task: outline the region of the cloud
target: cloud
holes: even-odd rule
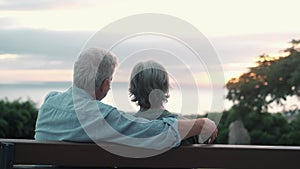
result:
[[[0,20],[0,24],[2,29],[7,28],[8,28],[13,25],[15,24],[15,22],[12,18],[6,17],[1,17]]]
[[[6,54],[17,55],[16,59],[12,60],[8,60],[2,59],[0,62],[0,69],[16,69],[23,68],[21,69],[52,68],[71,68],[72,63],[76,58],[84,45],[88,39],[92,34],[92,32],[60,31],[56,31],[33,29],[0,29],[0,35],[1,39],[0,46],[0,55]]]
[[[94,32],[64,31],[57,31],[38,29],[0,29],[0,70],[27,70],[58,69],[71,70],[74,62],[79,53]],[[120,62],[117,76],[120,76],[121,81],[128,80],[131,70],[137,61],[144,60],[154,59],[163,64],[172,75],[179,79],[189,78],[192,79],[191,71],[194,73],[207,72],[206,65],[200,61],[193,59],[188,51],[181,50],[175,43],[168,40],[163,40],[150,37],[142,37],[139,39],[131,39],[126,41],[113,49],[113,52],[117,54]],[[287,42],[294,38],[297,38],[298,34],[294,33],[278,33],[274,34],[271,33],[267,34],[239,35],[233,36],[207,37],[215,48],[221,61],[224,71],[231,72],[227,75],[237,75],[241,72],[245,72],[260,54],[272,52],[279,52],[280,49],[284,49]],[[98,41],[102,43],[95,42],[95,45],[102,47],[106,44],[111,44],[112,39],[114,39],[114,35],[108,35]],[[219,71],[218,65],[213,65],[213,63],[209,63],[212,71]],[[202,54],[204,56],[207,54],[204,50]],[[186,61],[183,64],[182,60]]]
[[[78,0],[70,0],[66,1],[60,0],[22,0],[23,1],[17,0],[2,0],[2,2],[0,2],[0,9],[5,10],[40,10],[51,9],[62,8],[69,7],[67,8],[77,7],[82,7],[90,5],[96,3],[96,1],[92,0],[84,0],[86,1]]]
[[[299,32],[283,32],[279,33],[273,32],[268,33],[246,34],[227,36],[223,36],[213,37],[209,38],[211,42],[217,51],[220,58],[223,64],[234,63],[242,63],[240,62],[249,63],[254,63],[255,59],[260,55],[264,54],[277,53],[289,46],[288,42],[294,39],[299,39]]]

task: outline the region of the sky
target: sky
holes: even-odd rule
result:
[[[277,55],[280,50],[287,48],[291,39],[300,39],[300,29],[298,1],[294,0],[263,1],[259,0],[246,1],[230,0],[223,1],[217,0],[203,1],[199,0],[195,1],[153,0],[122,0],[118,1],[86,0],[70,0],[66,1],[56,0],[0,0],[0,83],[10,83],[40,81],[71,81],[73,63],[81,50],[87,42],[93,35],[104,27],[122,18],[138,14],[149,13],[155,13],[169,15],[185,21],[197,28],[209,41],[218,55],[226,81],[247,71],[248,67],[254,66],[257,56],[264,54]],[[176,77],[175,81],[184,81],[185,77],[183,72],[178,64],[166,61],[167,67]],[[204,68],[195,71],[196,83],[204,86],[209,84],[209,78]],[[131,67],[123,64],[119,72],[130,72]],[[125,76],[118,76],[113,80],[122,82],[126,80]],[[137,45],[138,39],[134,39],[132,44]]]

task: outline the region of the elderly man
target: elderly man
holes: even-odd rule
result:
[[[111,53],[102,49],[96,48],[89,48],[81,53],[74,65],[73,86],[64,92],[50,92],[47,96],[39,111],[36,124],[35,137],[36,140],[56,140],[86,142],[97,141],[119,144],[129,146],[146,148],[159,150],[174,147],[179,145],[181,140],[188,137],[202,133],[211,135],[210,142],[213,142],[217,134],[216,124],[210,120],[205,118],[201,118],[194,120],[180,120],[170,117],[151,121],[141,118],[137,118],[122,112],[111,106],[103,103],[101,101],[110,89],[112,78],[117,62],[116,57]]]

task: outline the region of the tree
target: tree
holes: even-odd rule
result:
[[[300,44],[300,40],[291,40],[291,47],[284,50],[284,54],[277,58],[272,57],[268,55],[260,55],[257,62],[257,66],[250,68],[248,72],[243,74],[238,78],[234,78],[230,79],[226,85],[228,92],[226,98],[234,102],[234,104],[247,109],[257,111],[255,112],[267,111],[269,104],[275,102],[278,104],[282,104],[285,99],[286,101],[287,96],[291,96],[295,95],[300,97],[300,50],[299,46]]]

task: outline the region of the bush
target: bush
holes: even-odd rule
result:
[[[300,144],[300,113],[299,113],[295,119],[289,124],[289,132],[284,133],[280,139],[279,142],[279,144],[286,145],[290,145],[299,146]]]
[[[243,112],[244,116],[240,116],[238,112],[244,110],[234,105],[230,110],[224,112],[221,120],[218,126],[218,136],[215,143],[228,144],[228,140],[229,128],[230,123],[236,120],[242,120],[246,129],[247,129],[250,135],[251,139],[251,144],[262,145],[287,145],[300,146],[300,113],[294,120],[289,123],[283,116],[282,113],[262,113],[251,111],[251,110],[247,112]]]
[[[24,101],[16,100],[11,102],[6,99],[2,100],[0,100],[0,137],[3,138],[19,138],[30,139],[34,137],[35,121],[36,123],[37,113],[38,111],[34,103],[30,100]]]
[[[258,145],[269,145],[276,144],[276,136],[271,134],[267,131],[259,130],[252,130],[250,133],[251,140],[251,144]]]

